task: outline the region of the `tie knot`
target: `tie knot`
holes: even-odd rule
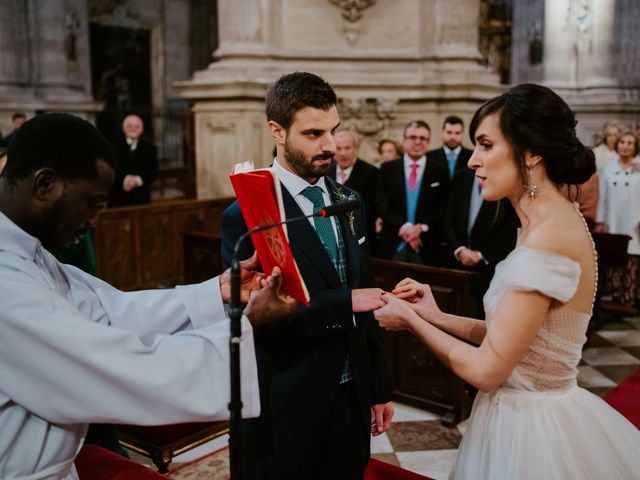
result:
[[[418,162],[415,162],[411,164],[410,167],[411,168],[414,173],[419,167],[420,166]]]
[[[308,186],[301,192],[303,196],[312,202],[315,208],[319,209],[324,207],[325,205],[323,197],[323,193],[321,188],[317,186]]]

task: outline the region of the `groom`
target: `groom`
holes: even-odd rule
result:
[[[259,419],[245,420],[243,428],[243,474],[250,479],[362,479],[370,454],[370,434],[377,435],[387,430],[394,412],[390,400],[390,386],[382,344],[381,332],[370,311],[384,305],[380,289],[372,288],[366,232],[365,212],[360,208],[351,215],[300,221],[288,225],[291,249],[311,297],[309,306],[300,306],[294,318],[277,326],[257,329],[255,333],[262,411]],[[281,183],[287,219],[308,214],[324,206],[357,194],[327,177],[336,149],[335,134],[340,122],[336,106],[336,95],[327,82],[313,74],[299,72],[282,76],[266,93],[266,107],[269,130],[276,145],[277,155],[272,167]],[[224,212],[222,219],[223,262],[228,265],[235,242],[246,229],[239,207],[235,203]],[[254,248],[246,243],[240,258],[249,257]]]

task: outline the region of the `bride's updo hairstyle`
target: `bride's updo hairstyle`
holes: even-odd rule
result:
[[[504,94],[486,102],[477,110],[470,124],[471,140],[475,146],[475,133],[480,123],[485,117],[494,113],[499,113],[501,131],[513,150],[523,183],[527,183],[525,159],[525,153],[529,152],[542,157],[548,178],[556,184],[581,184],[588,180],[596,170],[594,153],[577,139],[575,128],[576,122],[574,114],[565,101],[547,87],[533,84],[522,84],[513,87]]]

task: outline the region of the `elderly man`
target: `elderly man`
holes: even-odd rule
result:
[[[105,203],[114,178],[114,157],[110,146],[90,123],[67,114],[42,114],[23,124],[9,147],[7,163],[0,180],[0,386],[0,479],[78,479],[72,463],[84,440],[89,423],[130,423],[148,425],[225,419],[229,400],[229,326],[223,304],[230,296],[229,273],[200,284],[173,289],[124,293],[72,266],[59,263],[50,252],[58,251],[81,238]],[[261,275],[243,270],[243,298],[249,302],[245,313],[256,326],[289,315],[293,310],[292,302],[277,295],[279,275],[265,280]],[[244,317],[241,350],[242,388],[245,415],[254,416],[259,413],[257,378],[251,325]]]
[[[118,140],[114,146],[118,162],[115,181],[109,199],[109,206],[126,206],[151,203],[151,188],[158,172],[157,147],[143,137],[144,127],[142,119],[136,115],[129,115],[123,120],[122,129],[124,136]]]
[[[341,184],[359,193],[363,201],[366,215],[367,238],[370,248],[370,253],[374,253],[375,237],[375,221],[377,216],[375,206],[375,201],[378,178],[378,169],[372,165],[357,157],[360,144],[360,140],[356,133],[345,131],[339,131],[336,135],[336,146],[335,161],[332,165],[329,176]]]

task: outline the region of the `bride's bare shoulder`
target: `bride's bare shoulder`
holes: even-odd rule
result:
[[[534,249],[543,250],[567,257],[579,262],[587,255],[591,253],[591,240],[584,222],[579,217],[571,216],[559,215],[548,219],[541,223],[530,231],[525,242],[525,246]]]

